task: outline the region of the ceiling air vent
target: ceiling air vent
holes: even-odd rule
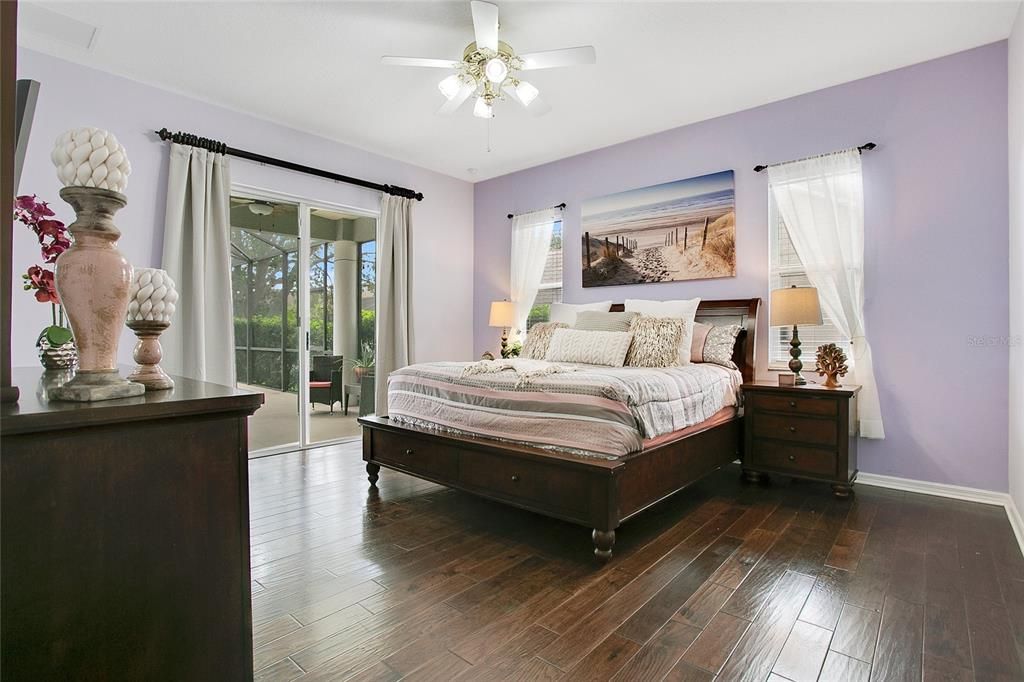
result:
[[[29,33],[41,38],[58,41],[64,44],[88,50],[92,47],[96,38],[98,31],[97,27],[51,10],[36,4],[22,2],[19,7],[18,16],[19,31]]]

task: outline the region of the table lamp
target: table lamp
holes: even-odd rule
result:
[[[501,356],[505,357],[508,344],[508,336],[509,330],[515,322],[515,308],[514,303],[507,301],[496,301],[491,303],[489,319],[489,326],[503,329],[501,340]]]
[[[822,325],[822,320],[817,290],[812,287],[793,287],[778,289],[771,291],[770,308],[770,326],[785,326],[792,325],[792,332],[789,367],[795,376],[795,385],[803,385],[808,382],[801,376],[802,364],[800,357],[800,343],[798,333],[798,325]]]

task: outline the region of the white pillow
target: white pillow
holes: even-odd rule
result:
[[[612,304],[612,300],[595,303],[580,304],[554,303],[550,304],[550,311],[549,322],[561,322],[571,326],[575,324],[577,312],[586,311],[596,311],[609,312]]]
[[[679,348],[679,365],[689,364],[691,360],[691,347],[693,335],[695,315],[701,299],[681,300],[656,301],[637,299],[625,299],[625,311],[638,313],[645,316],[664,318],[681,318],[685,321],[684,329]]]
[[[565,362],[622,367],[634,335],[630,332],[590,331],[559,328],[553,333],[545,359],[550,362]]]

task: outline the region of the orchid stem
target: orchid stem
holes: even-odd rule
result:
[[[56,310],[57,306],[51,302],[51,306],[52,322],[55,327],[57,324],[57,312]]]

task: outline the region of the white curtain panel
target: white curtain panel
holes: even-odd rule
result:
[[[381,200],[381,207],[377,230],[376,339],[375,374],[375,411],[378,416],[387,416],[387,382],[391,372],[412,363],[410,266],[411,199],[384,194]]]
[[[514,339],[525,333],[528,316],[536,298],[543,275],[551,242],[554,224],[560,217],[560,211],[556,209],[547,209],[513,216],[512,225],[510,297],[515,306],[515,323],[510,336]]]
[[[236,382],[230,251],[230,166],[226,156],[190,146],[171,144],[162,265],[176,283],[180,296],[177,313],[169,328],[161,337],[164,353],[163,366],[171,373],[233,387]]]
[[[860,153],[854,149],[838,153],[769,167],[768,172],[771,191],[789,232],[791,240],[812,285],[817,289],[822,308],[852,344],[852,369],[843,381],[863,386],[858,398],[860,436],[867,438],[885,438],[878,394],[873,371],[871,347],[866,334],[864,311],[864,222],[862,173]]]

